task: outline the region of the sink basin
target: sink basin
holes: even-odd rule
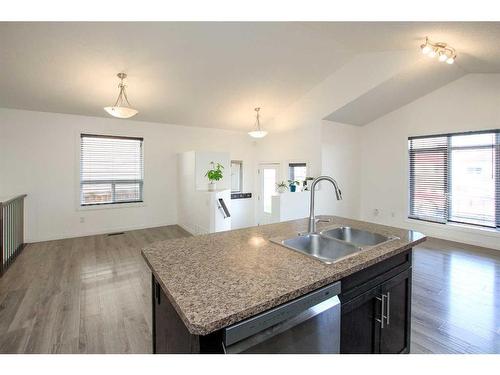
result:
[[[361,249],[351,244],[341,242],[334,239],[323,236],[319,234],[307,234],[277,242],[280,244],[288,248],[302,253],[306,255],[311,256],[329,264],[343,257],[359,252]]]
[[[336,228],[322,231],[321,235],[332,238],[351,243],[357,246],[374,246],[383,243],[393,238],[387,237],[379,234],[366,231],[349,227],[340,227]]]

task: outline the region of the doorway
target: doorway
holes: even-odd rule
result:
[[[277,190],[277,184],[280,180],[281,163],[260,163],[258,171],[260,189],[258,197],[258,224],[261,225],[272,223],[272,196],[276,194]]]

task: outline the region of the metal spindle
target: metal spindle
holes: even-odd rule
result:
[[[4,202],[0,202],[0,276],[4,273],[24,247],[24,198],[27,196],[24,194]]]

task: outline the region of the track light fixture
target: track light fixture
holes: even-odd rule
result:
[[[446,62],[448,64],[453,64],[457,56],[456,50],[447,44],[442,42],[433,42],[426,36],[425,43],[420,46],[422,53],[430,57],[431,58],[438,57],[438,61],[442,62]]]

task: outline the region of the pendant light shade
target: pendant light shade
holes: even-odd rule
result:
[[[249,136],[250,136],[254,138],[261,138],[265,137],[268,133],[267,131],[261,129],[260,120],[260,114],[259,116],[260,107],[256,107],[258,108],[255,108],[256,113],[256,117],[255,130],[248,132]]]
[[[118,87],[120,91],[117,100],[113,106],[104,107],[104,110],[111,115],[115,117],[124,119],[132,117],[138,113],[138,110],[131,108],[126,92],[126,86],[123,81],[128,76],[124,73],[118,73],[117,75],[120,80]]]

